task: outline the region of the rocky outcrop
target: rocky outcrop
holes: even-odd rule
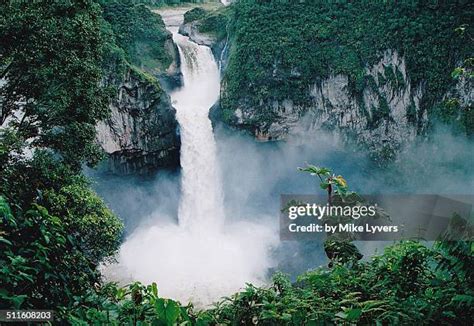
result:
[[[113,78],[109,76],[109,79],[104,81],[105,86],[114,86],[117,90],[117,95],[110,103],[110,117],[97,125],[97,141],[109,156],[108,164],[111,171],[118,174],[145,174],[164,167],[179,167],[179,156],[180,142],[177,122],[175,118],[175,111],[171,104],[168,96],[162,89],[154,77],[145,74],[129,66],[124,71],[124,75]]]
[[[178,87],[182,86],[183,80],[181,69],[181,64],[180,60],[179,53],[177,46],[173,41],[172,34],[168,32],[168,37],[165,43],[165,48],[166,52],[170,54],[172,61],[169,67],[163,72],[159,73],[157,77],[160,81],[161,85],[169,92]]]
[[[424,84],[412,85],[406,69],[405,60],[395,51],[387,50],[376,64],[366,68],[365,72],[366,84],[362,91],[355,92],[350,84],[348,76],[339,74],[320,80],[308,86],[309,101],[303,105],[297,105],[291,100],[261,102],[258,106],[249,105],[250,101],[243,96],[238,107],[223,110],[218,114],[213,110],[211,117],[223,120],[232,126],[250,130],[258,140],[282,140],[293,134],[303,133],[317,129],[333,130],[339,132],[345,137],[365,146],[377,157],[387,158],[395,153],[403,144],[412,140],[426,129],[428,122],[427,112],[420,104],[424,94]],[[468,99],[473,97],[472,87],[468,92],[465,87],[460,87],[458,93],[466,93],[463,97]],[[227,93],[225,81],[222,85],[221,94]]]
[[[217,41],[216,37],[212,35],[208,34],[200,33],[199,31],[200,21],[193,21],[191,22],[186,24],[182,24],[179,28],[179,33],[183,35],[187,36],[194,42],[200,45],[204,45],[210,47],[212,47]]]
[[[198,44],[210,47],[214,57],[219,66],[220,70],[223,71],[227,64],[228,60],[229,44],[227,36],[225,37],[218,38],[215,33],[204,33],[200,31],[200,27],[203,22],[198,20],[187,23],[182,23],[179,28],[179,33],[190,38],[194,42]]]

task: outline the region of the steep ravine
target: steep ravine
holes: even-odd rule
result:
[[[173,41],[171,33],[164,29],[164,24],[159,14],[155,11],[152,18],[148,9],[131,5],[116,4],[105,11],[111,12],[109,20],[112,24],[120,24],[124,21],[128,23],[133,31],[136,20],[142,17],[155,20],[153,27],[166,38],[161,47],[167,57],[166,64],[153,57],[149,51],[143,55],[147,60],[143,59],[134,52],[128,55],[130,64],[123,58],[117,63],[111,62],[106,64],[107,68],[102,82],[103,86],[114,88],[117,94],[113,96],[109,104],[111,116],[97,125],[97,140],[108,156],[107,165],[110,172],[121,175],[132,174],[148,174],[163,168],[175,168],[180,166],[180,144],[179,128],[176,118],[176,112],[172,105],[169,94],[177,87],[181,86],[183,81],[181,70],[181,64],[177,46]],[[214,35],[208,35],[197,33],[189,36],[197,44],[210,46],[217,62],[223,57],[227,40],[220,39]],[[198,27],[187,28],[187,25],[181,25],[183,13],[191,9],[188,7],[169,8],[169,17],[176,28],[180,27],[180,33],[185,35]],[[141,34],[130,32],[131,42],[137,45],[127,47],[133,49],[141,47],[148,40],[139,38]],[[124,16],[120,19],[111,14],[119,13]],[[114,28],[120,32],[124,28],[119,25]],[[163,67],[149,65],[153,62]],[[139,64],[146,61],[147,65]],[[151,27],[143,22],[144,26]]]
[[[354,78],[345,73],[313,74],[307,77],[302,90],[285,91],[285,96],[275,100],[275,94],[263,97],[256,102],[255,92],[264,91],[267,83],[271,93],[296,80],[302,79],[305,72],[301,70],[299,63],[291,70],[275,57],[273,67],[265,70],[262,84],[249,88],[253,93],[229,88],[229,81],[235,80],[235,67],[231,75],[225,68],[235,60],[233,51],[244,51],[236,42],[235,32],[228,28],[231,7],[196,11],[197,17],[185,22],[179,26],[179,32],[198,44],[209,46],[221,70],[222,80],[219,102],[211,109],[210,114],[213,124],[222,123],[233,128],[247,131],[260,141],[284,140],[294,135],[304,135],[320,129],[341,134],[346,141],[355,143],[371,153],[377,159],[393,158],[405,144],[426,133],[434,119],[429,111],[443,99],[454,94],[464,107],[472,106],[474,90],[462,80],[441,94],[433,94],[425,80],[417,80],[409,66],[407,56],[392,48],[388,48],[378,53],[376,61],[363,60],[365,67],[360,72],[364,81],[362,86],[354,86]],[[113,136],[105,148],[111,155],[111,166],[114,171],[124,172],[152,170],[176,161],[174,154],[179,145],[169,132],[176,123],[169,126],[160,125],[161,132],[155,132],[154,136],[165,137],[160,141],[150,142],[146,131],[153,123],[149,124],[143,119],[139,121],[123,117],[114,121],[108,133]],[[167,88],[170,80],[180,83],[179,59],[174,55],[173,62],[166,73],[171,77],[160,78]],[[123,104],[119,99],[112,106],[113,116],[120,116],[131,103],[142,99],[129,99]],[[167,94],[163,94],[160,100],[161,115],[172,114],[173,109],[165,110]],[[128,121],[121,127],[116,125],[117,120]],[[426,101],[427,97],[436,97],[438,102]],[[132,138],[127,130],[138,130]],[[243,79],[250,85],[255,81]],[[248,76],[249,72],[242,73]],[[169,122],[175,119],[170,117]]]

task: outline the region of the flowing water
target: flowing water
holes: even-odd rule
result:
[[[173,39],[178,47],[181,60],[181,69],[183,76],[183,87],[171,94],[172,102],[177,111],[177,117],[180,127],[182,147],[181,146],[182,188],[181,200],[179,208],[179,225],[189,229],[195,229],[200,227],[209,228],[221,228],[224,216],[221,181],[216,156],[216,146],[212,129],[211,123],[208,117],[209,109],[218,99],[220,87],[219,70],[209,47],[198,45],[187,38],[179,34],[176,27],[169,27],[173,34]]]
[[[160,12],[179,50],[184,86],[170,94],[180,128],[181,144],[181,192],[177,223],[164,216],[155,216],[151,225],[139,228],[127,238],[120,250],[117,264],[108,270],[109,278],[124,281],[138,280],[146,284],[156,281],[161,296],[178,299],[184,302],[190,301],[201,306],[207,305],[244,287],[246,282],[261,284],[265,281],[266,273],[273,263],[269,257],[269,249],[275,244],[275,230],[270,230],[262,224],[246,222],[229,222],[225,220],[221,180],[212,125],[208,117],[210,107],[218,100],[220,87],[219,69],[210,48],[196,44],[178,33],[178,27],[183,19],[184,9],[176,8]]]

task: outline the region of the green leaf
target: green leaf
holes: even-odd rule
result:
[[[151,286],[152,292],[152,294],[156,297],[158,297],[158,292],[157,285],[154,281]]]
[[[307,172],[313,175],[326,176],[330,175],[331,171],[330,169],[322,167],[323,168],[312,165],[309,165],[308,163],[307,167],[303,168],[299,167],[298,170],[303,172]]]
[[[6,244],[11,246],[13,245],[12,242],[11,242],[3,237],[1,235],[0,237],[0,242],[6,243]]]
[[[346,313],[347,314],[346,319],[349,321],[355,321],[359,319],[362,313],[362,310],[360,309],[349,309],[351,310],[346,310],[345,314]]]
[[[155,310],[157,314],[160,318],[161,320],[161,317],[165,318],[166,314],[165,299],[161,298],[158,298],[155,303]]]
[[[27,297],[27,295],[16,295],[15,297],[11,297],[11,300],[15,308],[15,309],[19,309]]]
[[[460,67],[456,67],[458,68],[455,68],[451,74],[452,78],[456,79],[460,77],[464,72],[464,69]]]
[[[329,187],[330,183],[326,182],[321,182],[320,185],[321,188],[325,190]]]
[[[155,310],[158,316],[160,321],[166,323],[166,325],[170,326],[174,325],[180,315],[180,311],[179,306],[175,301],[168,299],[158,298],[155,303]]]
[[[166,316],[167,324],[170,326],[174,325],[174,324],[177,320],[180,314],[180,310],[178,305],[175,301],[171,300],[167,300],[166,309]]]
[[[340,318],[342,319],[346,319],[347,316],[346,313],[342,312],[339,312],[335,314],[335,316]]]

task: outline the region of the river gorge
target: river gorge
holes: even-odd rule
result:
[[[224,207],[221,172],[217,158],[217,149],[211,124],[208,116],[209,110],[219,98],[220,72],[209,47],[196,44],[187,37],[178,33],[178,28],[183,19],[183,12],[174,10],[160,12],[179,50],[183,80],[183,85],[170,94],[180,128],[181,144],[181,190],[176,224],[159,221],[146,228],[137,228],[121,247],[118,260],[119,266],[114,266],[110,269],[119,271],[120,276],[146,283],[157,282],[163,295],[186,302],[191,301],[199,305],[209,304],[224,296],[239,290],[247,282],[262,284],[271,265],[269,252],[276,241],[275,236],[261,225],[256,223],[231,222],[227,221]]]
[[[0,322],[75,325],[474,325],[473,193],[474,187],[474,57],[474,3],[470,1],[376,1],[114,0],[20,1],[8,0],[0,3]]]
[[[456,159],[467,164],[469,155],[463,149],[465,144],[459,143],[442,131],[431,144],[417,144],[407,148],[400,156],[397,169],[388,171],[376,166],[366,154],[353,150],[339,134],[318,129],[306,130],[302,129],[282,142],[268,143],[256,142],[247,134],[226,128],[219,124],[212,127],[208,112],[220,98],[221,84],[220,58],[223,52],[213,54],[209,46],[196,44],[191,37],[180,34],[186,8],[158,9],[178,49],[182,86],[172,89],[169,93],[179,126],[181,170],[177,173],[160,172],[154,177],[144,179],[97,176],[98,184],[96,189],[123,218],[128,226],[127,237],[120,250],[117,264],[105,268],[109,279],[126,283],[136,279],[144,283],[157,282],[162,294],[185,302],[191,301],[199,305],[207,305],[242,288],[246,283],[265,284],[273,270],[281,270],[296,275],[317,264],[323,264],[326,258],[320,254],[321,244],[282,243],[278,239],[278,226],[276,214],[280,193],[311,193],[317,190],[312,180],[297,172],[296,168],[310,162],[332,167],[348,179],[352,189],[374,193],[381,191],[396,192],[427,192],[443,190],[449,193],[456,193],[456,184],[463,173],[447,172],[440,163]],[[423,174],[427,165],[442,174],[449,173],[454,179],[434,178],[429,183],[413,176]],[[366,243],[360,245],[361,251],[369,256],[383,244]],[[430,155],[433,148],[444,148],[434,160]],[[332,86],[327,85],[329,94]]]

